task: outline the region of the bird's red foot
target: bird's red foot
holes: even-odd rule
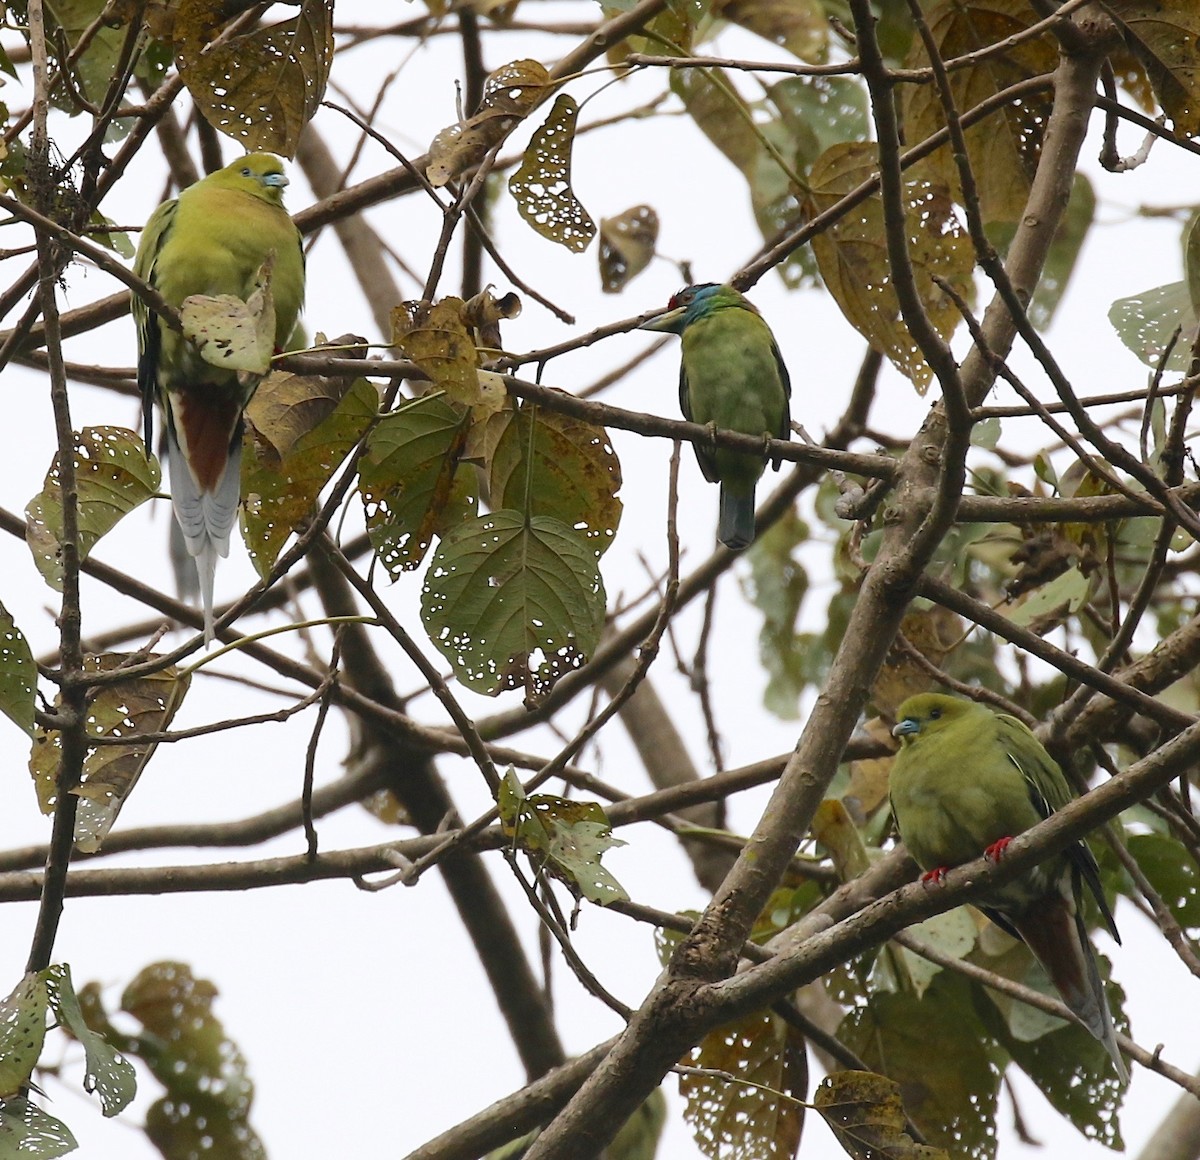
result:
[[[949,867],[941,866],[928,871],[922,874],[920,881],[924,884],[932,883],[940,885],[949,871]]]
[[[1013,840],[1012,836],[1005,836],[990,845],[984,850],[984,855],[987,860],[994,863],[998,863]]]

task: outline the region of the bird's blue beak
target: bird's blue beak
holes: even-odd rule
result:
[[[289,180],[285,174],[281,173],[269,173],[262,176],[261,181],[265,186],[280,188],[285,187],[289,184]]]
[[[892,731],[892,736],[899,738],[920,732],[920,723],[915,717],[907,717],[898,722],[894,727]]]
[[[640,325],[637,329],[673,333],[679,333],[682,328],[682,320],[688,308],[681,306],[668,311],[663,314]]]

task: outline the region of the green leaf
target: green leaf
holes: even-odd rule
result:
[[[824,5],[818,0],[725,0],[717,6],[716,14],[732,23],[740,26],[770,42],[783,48],[802,60],[816,62],[823,60],[828,40],[828,19]]]
[[[0,1004],[0,1098],[15,1096],[30,1079],[41,1053],[45,1035],[48,997],[45,979],[41,973],[30,973],[25,975],[10,994]]]
[[[1181,926],[1189,932],[1193,938],[1200,932],[1200,873],[1178,840],[1163,834],[1148,833],[1129,836],[1127,844],[1131,854]]]
[[[22,1160],[52,1160],[77,1149],[79,1145],[67,1126],[24,1098],[0,1099],[0,1152],[5,1158],[18,1157]]]
[[[157,459],[147,458],[141,439],[132,432],[120,427],[101,426],[85,428],[75,435],[74,457],[78,499],[79,556],[82,563],[99,539],[109,532],[125,515],[156,494],[162,480]],[[63,518],[59,459],[56,454],[41,491],[26,507],[26,539],[38,568],[50,586],[61,592]]]
[[[971,430],[970,441],[972,445],[992,450],[996,447],[1001,435],[1001,424],[999,418],[993,416],[975,423]]]
[[[1016,624],[1026,626],[1064,612],[1068,615],[1076,612],[1086,599],[1091,585],[1090,579],[1082,574],[1078,567],[1071,567],[1049,582],[1035,589],[1018,603],[1001,609],[1008,618]]]
[[[1192,344],[1198,329],[1197,315],[1191,304],[1188,285],[1181,281],[1153,288],[1115,301],[1109,310],[1108,319],[1124,345],[1147,366],[1157,369],[1162,364],[1166,370],[1186,373],[1190,365]],[[1181,331],[1165,363],[1161,359],[1177,329]]]
[[[620,465],[605,428],[548,409],[525,403],[518,407],[497,412],[488,419],[487,442],[492,448],[488,466],[489,493],[493,506],[558,520],[578,531],[599,557],[611,545],[622,513],[622,504],[616,495],[622,483]]]
[[[561,676],[585,663],[598,643],[605,613],[605,595],[593,548],[576,532],[556,519],[538,516],[527,521],[519,512],[502,509],[459,525],[443,538],[429,566],[422,594],[422,618],[433,642],[451,664],[459,680],[474,691],[491,696],[508,689],[524,688],[527,702],[537,702]]]
[[[550,114],[544,123],[534,134],[525,152],[522,164],[509,180],[509,189],[524,220],[540,235],[575,252],[585,250],[597,231],[594,222],[571,188],[571,154],[579,107],[569,94],[561,93],[556,98]]]
[[[979,931],[967,907],[957,907],[908,927],[910,934],[956,960],[964,957],[975,947]],[[908,978],[918,997],[922,996],[934,978],[944,968],[905,947],[896,947],[907,969]]]
[[[80,850],[93,853],[99,848],[157,746],[151,742],[122,745],[90,745],[84,760],[81,784],[72,791],[80,798],[76,816],[75,843]],[[111,738],[163,731],[168,727],[188,690],[190,677],[182,677],[173,665],[156,673],[99,687],[88,703],[87,732],[88,738]],[[59,769],[61,761],[61,732],[37,729],[29,763],[42,811],[50,814],[57,802]],[[84,673],[111,672],[130,662],[130,654],[117,653],[85,658]]]
[[[37,668],[27,641],[1,602],[0,604],[0,710],[28,735],[33,736],[35,722]]]
[[[627,901],[629,896],[614,877],[600,862],[602,854],[610,848],[626,845],[625,841],[611,837],[611,825],[599,802],[567,799],[547,794],[527,795],[511,767],[502,780],[498,797],[499,812],[504,830],[523,848],[542,857],[549,868],[592,902],[604,905],[616,900]]]
[[[971,983],[944,970],[936,976],[921,999],[910,993],[873,993],[867,1004],[851,1011],[841,1023],[837,1036],[873,1070],[885,1073],[904,1090],[906,1111],[930,1144],[943,1148],[957,1160],[992,1160],[997,1143],[995,1122],[1003,1052],[985,1032],[973,1003]]]
[[[359,465],[359,492],[363,502],[369,536],[379,560],[394,579],[419,565],[435,535],[475,516],[478,503],[476,472],[472,466],[459,464],[469,425],[469,413],[436,395],[414,399],[380,420],[370,432]]]
[[[856,1160],[950,1160],[944,1149],[915,1144],[905,1129],[907,1123],[898,1084],[885,1076],[863,1071],[836,1071],[824,1077],[815,1094],[813,1105],[822,1116],[846,1154]]]
[[[288,536],[310,518],[321,492],[375,417],[379,397],[374,387],[364,379],[357,379],[325,419],[295,441],[283,457],[248,423],[244,446],[241,487],[245,501],[239,518],[248,553],[260,577],[267,578]]]
[[[46,971],[49,1000],[59,1020],[85,1048],[86,1069],[84,1083],[85,1090],[99,1094],[104,1116],[109,1117],[117,1114],[128,1105],[136,1093],[136,1073],[133,1065],[109,1044],[102,1035],[87,1026],[71,981],[70,968],[64,964],[50,966]]]
[[[683,1060],[688,1065],[729,1074],[734,1080],[704,1075],[681,1074],[678,1087],[686,1102],[684,1113],[700,1150],[709,1157],[737,1156],[740,1160],[767,1160],[794,1155],[799,1145],[807,1071],[803,1038],[771,1012],[757,1012],[710,1032]]]

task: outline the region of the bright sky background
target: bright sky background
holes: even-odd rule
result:
[[[399,1156],[520,1085],[522,1074],[482,972],[437,876],[416,887],[366,895],[345,881],[248,893],[68,900],[54,958],[71,963],[77,986],[98,978],[114,1007],[125,984],[150,961],[177,958],[220,986],[216,1012],[246,1055],[258,1091],[251,1120],[273,1157]],[[758,248],[743,181],[682,116],[637,122],[582,137],[574,154],[574,190],[597,221],[644,201],[662,218],[660,252],[692,261],[696,280],[724,280]],[[1113,299],[1181,277],[1177,224],[1127,220],[1137,205],[1178,205],[1195,196],[1197,161],[1159,145],[1145,168],[1121,177],[1099,173],[1096,138],[1084,152],[1098,185],[1099,217],[1049,339],[1080,394],[1129,389],[1145,383],[1144,368],[1118,343],[1105,318]],[[312,711],[284,725],[222,734],[159,750],[118,825],[239,818],[298,796]],[[658,261],[618,298],[600,294],[594,247],[577,257],[533,234],[504,195],[495,208],[495,237],[520,274],[578,317],[566,328],[531,300],[503,335],[510,350],[531,350],[664,303],[681,282],[675,267]],[[770,274],[750,294],[775,329],[794,383],[793,415],[818,439],[841,413],[864,344],[822,292],[790,293]],[[744,563],[722,580],[710,667],[728,767],[790,750],[800,723],[779,721],[762,709],[756,614],[740,597]],[[1117,911],[1126,942],[1113,956],[1138,1041],[1189,1071],[1196,1065],[1200,1005],[1180,998],[1195,982],[1127,904]],[[623,524],[603,567],[609,596],[639,594],[666,565],[664,526],[669,445],[614,433],[625,476]],[[412,156],[422,153],[436,131],[454,120],[458,40],[445,36],[417,49],[389,93],[376,127]],[[0,505],[19,512],[39,489],[53,452],[47,380],[14,367],[5,372],[8,442]],[[89,1160],[139,1160],[156,1154],[136,1126],[158,1087],[144,1072],[138,1104],[108,1122],[78,1087],[83,1053],[70,1044],[63,1052],[68,1083],[47,1082],[52,1111],[70,1126]],[[675,842],[651,825],[621,830],[629,845],[604,859],[635,900],[666,909],[701,907],[705,900]],[[649,930],[588,905],[575,940],[582,956],[613,994],[636,1006],[659,971]],[[310,254],[306,322],[311,331],[375,333],[333,233],[326,231]],[[3,600],[40,655],[53,645],[56,596],[43,584],[23,543],[0,538]],[[170,592],[166,547],[169,507],[160,502],[138,511],[98,547],[96,556]],[[5,847],[47,839],[26,769],[27,746],[16,729],[0,720],[0,805]],[[1081,1139],[1015,1070],[1011,1073],[1027,1123],[1050,1151],[1035,1152],[1017,1142],[1003,1111],[1001,1157],[1109,1154]],[[438,217],[419,194],[369,211],[373,224],[423,274],[437,237]],[[569,1051],[580,1052],[619,1030],[617,1018],[587,995],[555,957],[557,1020]],[[712,542],[717,500],[686,453],[679,518],[685,571],[705,558]],[[670,349],[604,396],[614,404],[676,417],[677,352]],[[654,340],[635,333],[615,338],[551,364],[545,382],[579,390]],[[118,223],[141,223],[163,194],[163,170],[153,141],[103,208]],[[281,704],[234,683],[201,679],[175,722],[178,728]],[[1136,1068],[1123,1124],[1133,1154],[1178,1095],[1171,1085]],[[698,707],[665,651],[652,675],[704,771],[709,768]],[[36,912],[33,903],[0,907],[0,994],[22,974]],[[366,104],[397,61],[391,41],[335,62],[334,79]],[[649,783],[618,725],[580,763],[635,794]],[[133,328],[127,319],[67,345],[68,359],[127,367],[134,362]],[[927,405],[891,371],[886,372],[874,425],[899,434],[914,432]],[[395,833],[354,807],[319,823],[323,850],[388,841]],[[138,426],[135,404],[103,390],[72,387],[74,423]],[[300,853],[304,836],[295,833],[250,852],[182,851],[115,858],[104,864],[172,864]],[[583,110],[583,125],[639,105],[657,92],[662,77],[641,75],[609,88]],[[553,61],[571,42],[506,33],[485,43],[490,68],[522,55]],[[466,817],[486,807],[486,789],[470,763],[447,757],[438,766]],[[85,580],[85,631],[141,617],[134,605]],[[536,964],[536,922],[499,857],[489,859]],[[61,305],[69,309],[118,289],[107,274],[75,269]],[[336,713],[320,742],[318,780],[337,778],[348,743]],[[389,605],[420,640],[417,578],[385,588]],[[239,544],[218,572],[218,600],[236,595],[254,579]],[[340,157],[349,156],[356,134],[340,116],[323,109],[314,123]],[[659,1156],[698,1156],[675,1109]],[[751,830],[765,797],[760,791],[732,802],[730,828]],[[764,60],[770,48],[745,35],[728,35],[714,51]],[[804,1157],[840,1154],[814,1115],[806,1130]],[[698,604],[681,613],[673,631],[690,660],[699,625]],[[376,20],[379,7],[364,0],[339,0],[339,23]],[[401,692],[418,687],[418,676],[378,634]],[[830,582],[815,574],[804,617],[818,626]],[[392,166],[380,148],[368,143],[353,181]],[[314,200],[295,166],[288,207],[297,211]],[[513,739],[522,748],[552,753],[555,740],[543,731]],[[539,4],[538,17],[580,19],[579,5]],[[462,696],[476,718],[516,705]],[[10,81],[4,95],[10,107],[24,106],[30,93]],[[272,679],[255,667],[224,659],[218,669]],[[423,721],[442,722],[427,696],[411,710]],[[57,121],[64,152],[84,127]],[[580,100],[604,80],[597,74],[570,87]],[[587,710],[579,703],[563,719],[573,729]],[[1132,153],[1141,139],[1122,133],[1121,152]],[[52,1037],[44,1062],[53,1062],[62,1042]],[[512,138],[523,146],[533,123]],[[442,292],[457,288],[451,268]],[[419,289],[400,274],[405,295]]]

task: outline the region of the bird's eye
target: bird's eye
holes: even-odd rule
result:
[[[252,169],[248,166],[246,166],[241,169],[241,174],[248,177],[252,176]]]
[[[942,714],[941,708],[935,708],[930,710],[929,716],[931,720],[936,720],[940,718]]]

